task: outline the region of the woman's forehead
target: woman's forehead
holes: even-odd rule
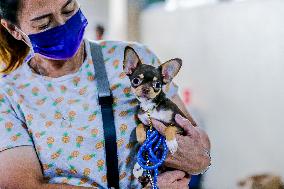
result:
[[[73,2],[73,3],[78,1],[75,0],[22,0],[21,13],[22,13],[21,16],[27,17],[31,18],[43,15],[52,13],[58,11],[56,10],[61,10],[61,8],[68,4]]]

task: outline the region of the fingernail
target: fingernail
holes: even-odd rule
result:
[[[155,119],[151,119],[151,120],[153,124],[157,124],[158,123]]]
[[[178,119],[185,120],[185,118],[179,114],[176,114],[176,118]]]
[[[176,114],[175,118],[176,117],[177,118],[181,118],[181,115],[180,114]]]

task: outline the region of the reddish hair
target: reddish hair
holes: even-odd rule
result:
[[[10,73],[19,67],[23,62],[29,51],[29,47],[22,41],[15,39],[7,30],[4,26],[0,24],[0,67],[4,68],[0,71],[0,73],[8,74]],[[0,3],[0,19],[4,19],[11,23],[15,25],[19,23],[18,22],[17,16],[19,11],[20,5],[20,0],[1,0]]]

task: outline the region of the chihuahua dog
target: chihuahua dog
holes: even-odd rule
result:
[[[142,144],[146,138],[146,129],[144,125],[149,125],[149,121],[148,112],[150,117],[164,123],[167,127],[165,131],[166,143],[169,150],[173,155],[178,149],[178,145],[175,134],[183,134],[183,130],[175,121],[175,115],[179,114],[185,117],[184,113],[169,99],[166,96],[162,89],[163,85],[168,84],[176,76],[180,69],[182,65],[182,60],[177,58],[169,60],[161,65],[157,68],[150,65],[142,64],[142,63],[138,55],[132,47],[126,46],[124,53],[124,70],[126,74],[130,79],[132,92],[136,95],[137,98],[140,103],[140,107],[138,111],[138,117],[143,124],[137,125],[136,131],[137,141]]]

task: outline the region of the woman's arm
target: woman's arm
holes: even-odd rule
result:
[[[61,184],[48,184],[44,181],[39,161],[34,150],[33,146],[21,146],[0,152],[0,188],[11,189],[19,188],[24,189],[39,189],[37,188],[46,189],[82,189],[87,187],[78,187],[69,185]]]
[[[173,155],[169,154],[165,162],[166,166],[181,170],[193,175],[201,173],[207,169],[211,162],[210,154],[210,149],[211,147],[209,138],[207,134],[200,128],[196,125],[192,118],[187,111],[180,97],[176,95],[172,100],[187,116],[187,119],[180,116],[176,116],[176,122],[185,130],[186,134],[185,136],[177,135],[177,141],[179,145],[178,151]],[[166,127],[164,124],[156,120],[153,120],[153,126],[163,135]]]

